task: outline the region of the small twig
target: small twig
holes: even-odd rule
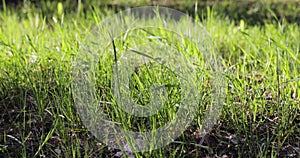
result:
[[[22,142],[20,141],[15,137],[11,135],[7,135],[7,137],[11,138],[17,142],[21,145],[23,146]]]

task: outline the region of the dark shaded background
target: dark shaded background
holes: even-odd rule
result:
[[[140,6],[147,5],[158,5],[165,6],[180,10],[188,13],[193,16],[195,13],[196,5],[197,7],[197,14],[201,15],[200,17],[206,17],[206,7],[212,7],[219,14],[229,17],[237,22],[243,18],[248,24],[253,25],[262,25],[265,21],[280,20],[278,21],[285,19],[287,22],[300,24],[300,1],[292,0],[261,0],[263,1],[250,0],[197,0],[174,0],[157,0],[159,1],[151,0],[1,0],[1,10],[3,7],[3,2],[5,2],[7,7],[11,7],[16,8],[21,7],[25,5],[33,5],[41,11],[44,16],[50,16],[55,13],[56,9],[57,2],[62,2],[63,4],[65,13],[77,11],[78,7],[78,3],[80,3],[83,14],[88,10],[93,9],[93,7],[108,8],[116,10],[124,9],[130,7]]]

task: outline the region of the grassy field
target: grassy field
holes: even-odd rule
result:
[[[96,8],[100,7],[104,8],[106,7],[112,10],[121,10],[126,8],[139,6],[150,5],[157,5],[169,7],[188,13],[192,16],[198,14],[202,16],[206,16],[206,7],[214,7],[214,10],[227,16],[231,19],[237,21],[242,19],[247,20],[247,24],[254,25],[258,24],[263,25],[265,21],[269,21],[273,19],[273,13],[275,13],[279,20],[284,19],[289,22],[294,22],[300,25],[300,3],[296,0],[258,0],[260,1],[252,0],[183,0],[116,0],[73,0],[61,0],[64,5],[64,10],[67,12],[85,12],[91,10],[91,6]],[[20,4],[24,4],[24,2],[31,2],[31,5],[35,5],[43,15],[49,18],[55,13],[57,9],[55,1],[45,0],[38,1],[36,0],[6,0],[6,4],[10,5],[14,4],[13,2]],[[1,1],[0,2],[0,8],[2,8]]]
[[[200,137],[199,133],[205,108],[199,106],[197,115],[189,127],[172,143],[160,149],[146,152],[132,153],[111,148],[96,139],[83,124],[75,106],[72,87],[72,74],[74,62],[80,51],[80,43],[85,41],[93,27],[102,21],[106,17],[114,13],[107,8],[90,10],[83,13],[64,13],[58,6],[51,17],[44,17],[38,9],[30,6],[17,10],[5,8],[0,13],[0,132],[0,157],[153,157],[300,157],[300,95],[299,91],[300,83],[300,27],[295,23],[289,23],[284,20],[277,20],[275,15],[272,21],[266,22],[262,25],[248,25],[247,20],[236,22],[208,8],[205,17],[198,16],[194,17],[203,24],[218,51],[214,55],[218,56],[221,61],[222,75],[226,82],[226,92],[222,110],[217,122],[207,135]],[[168,95],[167,106],[154,116],[146,119],[137,117],[132,117],[117,109],[111,86],[114,57],[113,51],[110,46],[107,53],[101,52],[101,57],[97,67],[96,82],[97,93],[100,100],[105,102],[105,109],[109,118],[116,122],[120,122],[125,129],[140,131],[154,129],[167,123],[174,115],[177,108],[171,105],[178,103],[180,89],[176,86],[171,86],[166,89]],[[163,84],[176,85],[179,81],[179,77],[163,67],[154,63],[142,66],[134,75],[130,86],[132,98],[142,105],[148,103],[149,99],[148,87],[155,82]],[[194,57],[198,57],[193,64],[197,74],[201,74],[201,70],[205,69],[204,60],[195,49],[196,45],[190,44],[191,49],[185,50],[175,43],[175,48],[182,52]],[[202,82],[196,83],[205,90],[201,91],[202,98],[201,103],[205,106],[210,104],[211,91],[209,73]],[[158,30],[151,30],[157,36],[164,36],[165,41],[155,41],[165,46],[174,40],[165,32]],[[145,42],[143,38],[136,38],[132,36],[125,41],[130,47],[134,47]],[[116,49],[122,51],[124,42],[121,37],[116,42]],[[142,37],[148,34],[138,32]]]

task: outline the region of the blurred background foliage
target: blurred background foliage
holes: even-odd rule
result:
[[[263,24],[267,21],[277,20],[285,20],[290,23],[295,23],[300,24],[300,1],[298,0],[224,0],[1,0],[1,10],[9,8],[17,8],[25,14],[31,10],[33,10],[32,7],[35,7],[34,11],[40,12],[43,16],[50,17],[57,13],[58,3],[62,3],[63,7],[64,13],[76,12],[80,14],[84,14],[96,7],[103,8],[103,12],[106,8],[118,11],[118,10],[133,7],[148,5],[158,5],[173,8],[182,11],[191,15],[200,14],[204,19],[206,15],[206,7],[212,7],[218,13],[228,17],[234,21],[238,22],[242,19],[251,25],[259,25]]]

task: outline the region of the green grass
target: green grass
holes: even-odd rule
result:
[[[241,22],[238,26],[226,17],[207,9],[207,18],[198,17],[206,28],[218,50],[217,54],[221,59],[222,74],[226,80],[226,97],[222,112],[215,126],[204,138],[198,135],[204,108],[199,106],[198,115],[193,122],[178,139],[164,148],[142,153],[134,153],[136,157],[189,157],[222,156],[227,155],[233,157],[296,157],[300,155],[300,95],[299,90],[300,80],[300,57],[299,53],[300,28],[297,24],[274,21],[266,23],[261,26],[248,26],[246,18],[244,27]],[[34,157],[111,157],[119,155],[120,151],[112,149],[97,140],[83,125],[75,107],[72,93],[72,65],[79,52],[80,42],[84,41],[91,29],[107,15],[113,12],[100,10],[89,11],[85,14],[54,14],[52,18],[44,18],[36,8],[25,8],[19,12],[8,8],[0,13],[0,106],[1,110],[0,125],[0,157]],[[177,103],[180,97],[177,93],[181,90],[176,86],[179,77],[160,65],[154,63],[142,66],[134,76],[130,86],[133,99],[142,104],[146,104],[149,100],[149,93],[146,88],[155,82],[171,85],[166,90],[170,97],[167,102],[167,106],[156,115],[147,119],[134,117],[127,114],[110,105],[116,105],[112,93],[111,85],[114,59],[113,53],[102,54],[97,69],[97,75],[96,85],[99,98],[106,103],[107,114],[113,121],[120,122],[124,128],[139,131],[156,128],[167,123],[174,114],[177,108],[169,106]],[[209,105],[211,95],[209,85],[209,77],[197,84],[204,89],[201,93],[204,105]],[[143,43],[142,39],[131,38],[126,41],[130,47]],[[199,57],[195,60],[199,63],[194,65],[198,73],[204,67],[203,58]],[[157,35],[168,36],[164,31],[152,30]],[[116,40],[117,49],[123,49],[121,40]],[[186,52],[192,56],[199,56],[196,51]],[[108,47],[108,52],[113,52],[112,47]],[[159,75],[163,73],[168,75]]]

